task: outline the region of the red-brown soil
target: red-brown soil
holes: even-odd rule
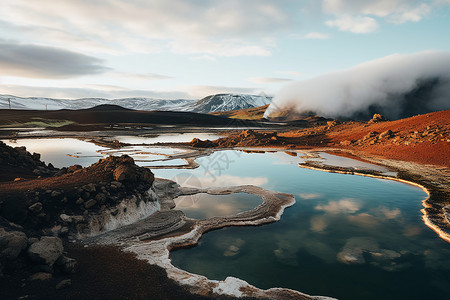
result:
[[[325,124],[301,129],[281,132],[257,130],[259,131],[247,130],[235,133],[227,137],[210,142],[194,141],[190,144],[195,147],[252,147],[256,146],[269,147],[279,147],[293,149],[327,147],[357,150],[370,154],[392,159],[450,167],[450,110],[411,117],[395,121],[363,122],[349,122],[329,121]]]
[[[359,150],[368,153],[382,156],[386,158],[409,161],[425,164],[431,164],[450,167],[450,111],[448,110],[408,118],[395,121],[391,121],[368,124],[348,124],[338,125],[326,134],[330,144],[342,148]],[[364,140],[364,137],[372,132],[378,132],[377,138],[375,137]],[[393,136],[379,138],[381,134],[386,133],[390,130]]]

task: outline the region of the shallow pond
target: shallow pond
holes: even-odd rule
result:
[[[174,199],[176,205],[176,209],[182,210],[186,215],[187,217],[197,219],[205,219],[220,216],[230,216],[245,211],[250,210],[262,203],[262,198],[256,195],[244,193],[235,193],[227,195],[212,195],[204,193],[200,193],[198,194],[181,196]]]
[[[100,159],[110,155],[119,156],[126,154],[134,158],[137,165],[144,166],[166,165],[170,166],[179,165],[186,165],[185,161],[181,159],[177,159],[163,162],[159,161],[167,159],[168,155],[173,155],[185,153],[185,150],[169,148],[149,146],[127,146],[120,149],[113,149],[106,147],[96,145],[93,143],[73,138],[25,138],[14,140],[1,140],[6,144],[13,147],[18,147],[25,146],[30,153],[36,152],[41,154],[41,160],[47,163],[51,163],[57,168],[67,167],[76,164],[86,167],[96,162]],[[124,138],[124,140],[130,140],[134,137]],[[122,143],[123,140],[119,139]]]
[[[41,160],[47,163],[51,163],[56,167],[60,168],[78,164],[84,167],[89,166],[105,156],[97,152],[108,148],[99,146],[92,143],[87,142],[72,138],[53,138],[31,139],[25,138],[27,139],[7,140],[3,140],[3,142],[12,147],[18,147],[25,146],[29,152],[34,153],[32,152],[41,153]]]
[[[121,136],[115,137],[120,141],[126,143],[135,144],[146,143],[144,144],[157,143],[173,143],[190,142],[192,139],[197,138],[204,140],[208,139],[213,140],[220,138],[220,135],[207,133],[164,133],[164,134],[144,136]]]

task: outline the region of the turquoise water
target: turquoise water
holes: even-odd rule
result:
[[[228,275],[243,279],[260,288],[285,287],[316,295],[326,295],[343,299],[450,299],[450,245],[441,239],[422,222],[421,203],[427,194],[417,187],[386,180],[308,170],[296,166],[302,159],[281,152],[260,154],[235,151],[221,151],[208,156],[197,159],[201,166],[195,170],[158,169],[152,170],[157,177],[173,179],[182,185],[202,188],[251,184],[271,190],[293,194],[297,201],[295,205],[287,209],[279,222],[258,227],[226,228],[203,235],[198,247],[174,251],[170,254],[174,265],[192,272],[204,275],[211,279],[225,279]],[[14,143],[4,141],[13,146],[27,146],[29,151],[42,153],[43,160],[58,167],[80,164],[86,166],[97,161],[107,148],[74,139],[49,139],[21,139]],[[132,151],[137,158],[152,159],[165,155],[145,154],[141,151],[168,154],[165,150],[136,148]],[[197,214],[196,218],[209,217],[208,213],[215,210],[215,204],[206,210],[194,209],[186,213]],[[245,194],[236,194],[234,200],[229,203],[234,210],[245,201]]]
[[[174,199],[176,205],[176,209],[182,210],[186,215],[187,217],[197,219],[205,219],[220,216],[230,216],[245,211],[250,210],[262,203],[262,198],[256,195],[244,193],[235,193],[227,195],[212,195],[204,193],[199,193],[199,194],[180,196]]]
[[[285,287],[316,295],[326,295],[343,299],[448,299],[450,295],[450,245],[441,239],[422,222],[421,203],[427,196],[425,192],[416,187],[393,181],[308,170],[298,167],[299,158],[282,153],[248,154],[235,151],[223,151],[198,160],[202,167],[190,171],[155,170],[156,176],[176,179],[181,184],[202,187],[253,184],[272,190],[294,194],[298,203],[287,209],[279,222],[259,227],[227,228],[205,234],[196,248],[178,250],[171,253],[171,258],[174,265],[191,272],[204,275],[211,279],[224,280],[228,275],[243,279],[260,288]]]

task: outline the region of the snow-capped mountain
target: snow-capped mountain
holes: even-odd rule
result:
[[[93,98],[85,98],[73,100],[63,99],[44,98],[36,97],[24,98],[7,95],[0,95],[0,109],[5,109],[9,108],[9,101],[10,99],[12,109],[37,110],[49,110],[70,109],[74,110],[81,109],[85,109],[104,104],[118,105],[126,108],[138,110],[145,110],[149,111],[154,110],[178,110],[177,108],[192,104],[196,102],[192,100],[167,100],[148,98],[131,98],[115,99]]]
[[[252,95],[230,94],[219,94],[215,95],[208,96],[198,101],[194,104],[187,109],[194,112],[205,113],[227,111],[257,107],[266,105],[271,103],[272,98],[264,95]]]
[[[118,105],[130,109],[152,111],[152,110],[169,111],[185,111],[205,113],[234,110],[262,106],[270,103],[273,98],[263,95],[258,96],[254,95],[226,94],[219,94],[209,96],[197,101],[193,100],[180,99],[176,100],[169,100],[149,98],[129,98],[115,99],[93,98],[85,98],[73,100],[33,97],[25,98],[8,95],[0,95],[0,109],[8,109],[10,104],[12,109],[36,110],[85,109],[104,104]]]

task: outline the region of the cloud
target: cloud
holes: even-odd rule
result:
[[[370,33],[375,31],[380,27],[375,19],[368,17],[364,17],[358,16],[360,17],[345,17],[333,20],[326,21],[326,25],[330,27],[337,27],[341,31],[346,31],[359,34],[364,33]]]
[[[306,200],[316,199],[322,197],[322,195],[317,193],[302,193],[297,195],[299,196],[299,197]]]
[[[425,4],[422,4],[414,8],[397,12],[392,15],[388,20],[392,22],[393,23],[402,24],[400,23],[411,22],[417,22],[421,20],[430,13],[431,9],[429,5]]]
[[[336,214],[344,213],[345,214],[358,212],[361,207],[361,204],[354,199],[350,198],[345,198],[347,199],[342,199],[338,201],[331,201],[326,204],[327,205],[320,204],[315,207],[316,210],[323,211],[327,213]]]
[[[143,74],[138,74],[122,72],[121,72],[116,71],[108,73],[116,77],[138,80],[146,80],[144,81],[153,80],[162,80],[173,79],[174,77],[158,74],[151,73]]]
[[[277,74],[285,75],[295,77],[299,77],[303,75],[301,72],[290,70],[284,70],[282,71],[276,71]]]
[[[329,39],[330,37],[330,35],[328,34],[317,32],[310,32],[304,36],[304,38],[309,39]]]
[[[357,226],[362,227],[368,228],[372,228],[379,225],[379,221],[373,216],[369,214],[365,213],[360,213],[360,214],[348,216],[348,220],[353,223],[357,224]]]
[[[284,78],[265,77],[254,77],[247,79],[251,82],[261,84],[282,83],[292,81],[292,79]]]
[[[7,94],[22,97],[36,97],[59,98],[68,99],[91,98],[104,98],[111,99],[131,97],[145,97],[161,99],[192,99],[193,97],[188,93],[181,91],[162,91],[142,90],[128,89],[120,86],[92,84],[75,88],[71,87],[46,87],[22,85],[12,85],[2,84],[0,87],[0,94]]]
[[[133,0],[79,1],[62,0],[58,1],[42,0],[37,3],[24,0],[17,0],[13,2],[5,1],[0,4],[2,15],[0,19],[22,29],[21,34],[26,34],[29,40],[37,39],[41,41],[47,41],[52,44],[63,40],[67,42],[66,46],[87,48],[91,51],[126,51],[135,53],[140,51],[144,53],[166,51],[178,53],[184,49],[192,53],[210,53],[217,56],[258,55],[267,55],[267,45],[264,41],[269,36],[281,31],[288,30],[294,15],[290,7],[291,0],[283,0],[275,2],[268,0],[249,0],[245,1],[233,0],[223,1],[171,0],[170,2],[162,0],[147,1]],[[214,51],[228,45],[228,51]],[[201,47],[194,46],[204,40],[208,41]]]
[[[0,67],[2,70],[2,75],[27,77],[36,78],[65,78],[104,73],[110,69],[102,65],[102,60],[74,52],[57,48],[26,44],[22,44],[0,41]]]
[[[366,119],[375,113],[381,113],[391,119],[396,119],[438,110],[450,109],[450,104],[448,100],[450,96],[450,52],[429,51],[413,54],[397,54],[364,63],[343,71],[329,73],[307,80],[294,82],[287,85],[278,92],[266,112],[264,117],[269,117],[273,113],[279,110],[291,109],[292,112],[300,113],[312,111],[322,116],[336,118],[345,118]]]
[[[177,39],[179,40],[174,40],[169,43],[170,47],[170,51],[176,54],[194,54],[203,53],[212,56],[221,56],[225,57],[242,56],[270,56],[271,52],[268,47],[249,44],[248,42],[232,40],[214,41],[206,40],[208,39],[197,40]]]
[[[322,8],[324,13],[336,16],[336,19],[327,21],[326,25],[337,28],[342,31],[347,31],[355,33],[367,33],[375,31],[379,26],[377,21],[374,17],[379,18],[383,18],[388,22],[398,24],[409,22],[418,22],[428,15],[432,9],[432,4],[424,3],[422,1],[412,0],[322,0]]]
[[[327,218],[323,216],[312,216],[310,220],[310,229],[314,232],[321,233],[325,231],[329,224]]]
[[[178,89],[184,91],[190,95],[195,98],[202,98],[209,95],[219,94],[226,93],[230,93],[253,94],[259,94],[261,91],[257,89],[253,88],[234,87],[222,86],[195,85],[190,86],[183,86]]]
[[[178,175],[172,179],[176,181],[180,184],[184,186],[200,188],[218,187],[229,186],[251,185],[260,186],[264,185],[268,183],[268,177],[245,177],[230,175],[214,175],[212,171],[210,176],[195,176],[188,174],[183,173]]]
[[[397,219],[401,216],[401,212],[400,209],[397,208],[393,209],[392,210],[384,206],[381,206],[374,210],[374,212],[378,215],[379,215],[384,218],[389,220],[393,219]]]

